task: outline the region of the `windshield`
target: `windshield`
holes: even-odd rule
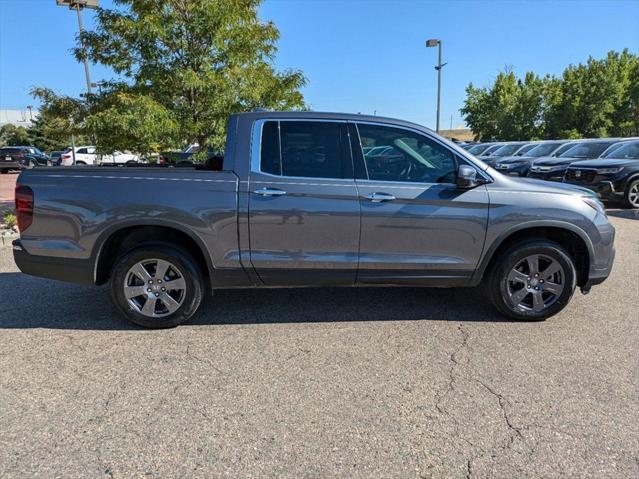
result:
[[[606,158],[623,159],[639,159],[639,141],[635,142],[626,142],[622,144],[606,155]]]
[[[475,145],[468,149],[468,152],[475,155],[478,155],[482,153],[486,150],[492,145],[489,144],[478,144],[480,145]]]
[[[561,156],[563,153],[567,151],[579,143],[570,142],[565,144],[560,147],[554,152],[552,156],[557,157]]]
[[[526,156],[533,157],[541,157],[550,155],[561,143],[542,143],[535,146],[526,153]]]
[[[481,155],[482,156],[490,156],[497,150],[499,149],[504,145],[500,144],[496,144],[498,145],[493,145],[486,149]]]
[[[613,143],[610,142],[587,142],[585,143],[577,144],[559,156],[562,158],[597,158],[607,148]]]
[[[528,152],[535,148],[538,145],[534,144],[530,144],[523,147],[519,150],[517,152],[515,156],[527,156]]]
[[[601,158],[610,158],[614,157],[614,153],[621,147],[625,145],[625,142],[622,142],[614,144],[604,151],[604,152],[601,156]]]
[[[495,156],[501,157],[510,156],[514,154],[522,145],[520,144],[507,144],[502,146],[493,152],[492,155]]]

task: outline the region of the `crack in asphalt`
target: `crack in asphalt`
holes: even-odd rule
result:
[[[190,351],[190,344],[187,344],[186,351],[186,355],[192,359],[193,359],[201,363],[206,364],[217,371],[218,373],[223,375],[227,375],[227,373],[223,371],[216,366],[208,359],[202,358],[194,354]]]
[[[443,414],[454,418],[441,404],[446,397],[455,389],[455,382],[456,380],[455,371],[459,364],[457,356],[460,352],[468,346],[469,334],[463,327],[462,325],[458,325],[458,330],[462,336],[462,341],[459,347],[449,354],[449,361],[451,364],[448,374],[448,383],[446,389],[443,393],[437,391],[435,399],[435,407],[440,414]]]
[[[514,435],[510,435],[510,446],[514,443],[515,438],[520,438],[523,442],[524,438],[519,427],[514,426],[506,409],[505,405],[507,401],[503,396],[503,395],[497,392],[481,380],[477,379],[476,378],[476,382],[480,384],[484,388],[498,399],[498,403],[500,407],[502,415],[507,426],[509,430],[514,432]]]

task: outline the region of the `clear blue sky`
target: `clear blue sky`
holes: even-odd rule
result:
[[[423,42],[428,38],[442,38],[445,66],[443,72],[442,127],[448,128],[452,113],[454,126],[462,122],[458,109],[462,106],[466,84],[486,85],[507,65],[518,74],[531,70],[539,74],[559,74],[568,64],[586,61],[589,55],[602,58],[607,51],[627,48],[639,54],[639,0],[568,1],[465,1],[267,0],[260,9],[262,18],[274,21],[282,34],[276,64],[280,68],[300,68],[310,80],[303,93],[314,110],[372,113],[403,118],[434,127],[436,96],[436,48],[426,49]],[[69,54],[78,28],[75,12],[55,6],[55,0],[0,0],[0,109],[22,109],[35,102],[27,95],[30,86],[46,86],[67,94],[78,95],[85,87],[83,68]],[[93,82],[111,77],[111,72],[99,66],[92,66]],[[85,26],[92,26],[91,12],[85,12]],[[111,0],[100,0],[103,6],[110,6]]]

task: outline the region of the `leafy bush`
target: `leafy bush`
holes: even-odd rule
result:
[[[5,212],[4,216],[3,217],[3,223],[6,228],[12,228],[17,225],[17,220],[15,214],[11,212]]]

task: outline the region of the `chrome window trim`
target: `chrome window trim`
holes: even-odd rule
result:
[[[465,160],[470,161],[470,165],[477,169],[477,173],[484,178],[487,182],[494,182],[493,178],[488,175],[489,174],[473,161],[469,160],[467,156],[458,154],[456,150],[452,149],[445,143],[435,136],[425,131],[392,123],[365,121],[351,120],[350,122],[354,123],[358,134],[358,142],[361,150],[361,139],[357,125],[360,124],[366,124],[403,130],[422,135],[433,141],[448,151],[452,153],[454,157],[462,158]],[[414,184],[435,185],[439,184],[448,185],[457,185],[454,183],[423,183],[415,182],[387,181],[390,183],[396,183],[403,184],[410,183]],[[356,181],[365,181],[388,182],[385,180],[369,180],[371,179],[361,180]],[[366,162],[364,162],[366,168]]]
[[[300,179],[313,181],[322,180],[328,181],[349,182],[354,184],[354,178],[311,177],[279,175],[261,171],[261,143],[263,127],[264,123],[269,121],[284,122],[294,121],[295,122],[313,122],[336,123],[348,124],[348,120],[318,119],[311,118],[307,119],[289,118],[262,118],[255,121],[252,128],[251,149],[251,160],[250,173],[256,173],[268,177],[280,179]],[[256,179],[252,181],[260,181]]]

